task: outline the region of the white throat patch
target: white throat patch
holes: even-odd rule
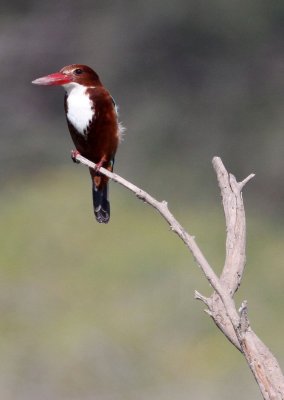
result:
[[[86,92],[86,87],[77,83],[70,83],[62,85],[67,93],[67,117],[69,121],[80,134],[85,135],[88,127],[94,115],[95,111],[92,107],[93,105],[91,100],[89,96]]]

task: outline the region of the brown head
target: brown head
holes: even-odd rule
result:
[[[89,67],[85,65],[77,64],[73,64],[68,66],[63,67],[60,71],[37,79],[31,82],[34,84],[40,85],[59,86],[65,85],[69,83],[77,83],[83,85],[87,87],[92,86],[100,86],[102,85],[98,76],[96,72]]]

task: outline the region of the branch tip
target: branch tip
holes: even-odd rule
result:
[[[208,298],[204,296],[196,290],[195,290],[194,294],[194,298],[197,300],[200,300],[201,301],[208,306],[209,304],[209,300]]]
[[[239,187],[241,191],[242,189],[251,179],[255,177],[255,175],[256,174],[252,173],[247,177],[243,180],[244,181],[239,182]]]
[[[211,317],[213,317],[213,313],[208,309],[204,309],[204,312]]]
[[[223,164],[221,158],[218,156],[214,156],[212,160],[212,164],[215,165],[213,164],[219,163]]]

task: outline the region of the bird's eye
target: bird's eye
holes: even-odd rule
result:
[[[75,69],[74,72],[76,75],[79,75],[83,73],[83,70],[78,68],[79,69]]]

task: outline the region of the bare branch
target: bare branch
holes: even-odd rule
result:
[[[167,222],[170,226],[172,231],[176,233],[189,249],[204,275],[214,290],[213,296],[207,298],[196,291],[195,298],[204,302],[208,308],[206,312],[211,316],[215,323],[236,348],[242,352],[260,388],[264,400],[277,400],[284,399],[284,378],[278,362],[270,351],[251,329],[248,318],[247,304],[244,300],[238,314],[233,298],[234,294],[240,285],[246,260],[245,254],[246,232],[245,214],[241,190],[254,175],[250,175],[241,182],[237,182],[234,176],[228,173],[220,158],[214,156],[213,163],[221,192],[227,230],[225,264],[219,279],[195,241],[194,237],[186,232],[170,211],[165,201],[158,201],[146,192],[118,175],[100,167],[100,172],[133,192],[139,199],[155,208]],[[95,164],[78,154],[75,159],[91,168],[95,168]]]

